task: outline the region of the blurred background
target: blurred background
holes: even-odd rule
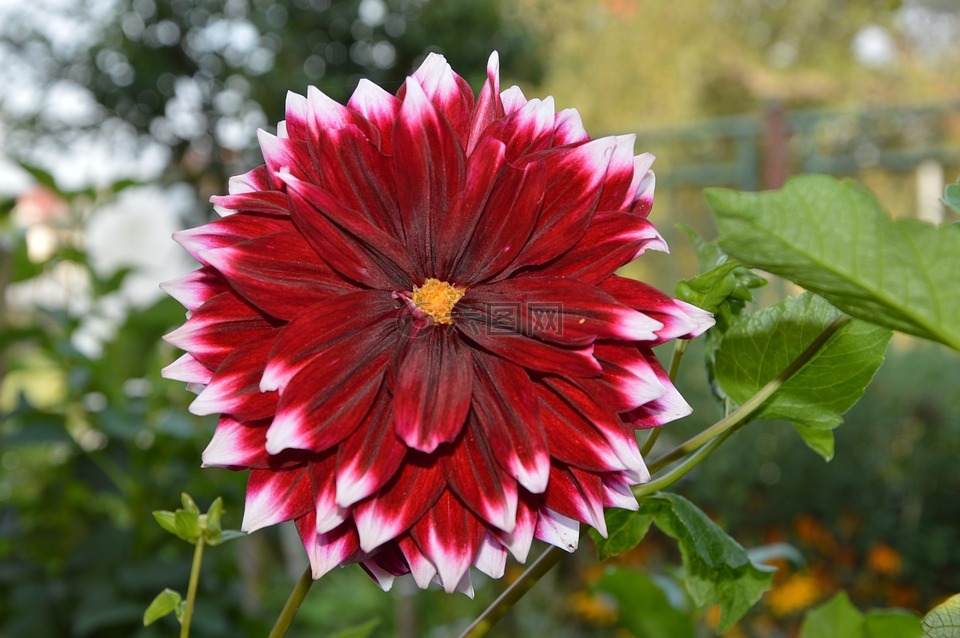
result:
[[[142,610],[164,586],[185,591],[192,548],[157,528],[149,512],[178,507],[180,491],[190,492],[204,509],[219,494],[226,499],[225,525],[240,526],[245,476],[199,465],[215,422],[186,413],[191,394],[158,374],[178,354],[159,338],[184,319],[181,306],[161,294],[156,284],[194,269],[169,233],[213,218],[208,197],[225,191],[226,179],[261,163],[255,133],[281,119],[286,90],[303,93],[310,83],[343,102],[363,76],[393,91],[429,51],[439,51],[477,88],[491,49],[500,51],[504,87],[517,82],[529,96],[555,95],[559,108],[577,107],[590,134],[637,132],[637,150],[657,153],[658,192],[653,218],[672,245],[673,256],[647,255],[628,271],[671,291],[678,279],[696,274],[696,257],[677,223],[713,235],[701,193],[708,184],[754,190],[779,186],[793,172],[823,172],[862,179],[894,215],[955,222],[938,199],[960,172],[960,2],[954,0],[692,0],[682,3],[638,0],[0,0],[0,587],[0,638],[162,636],[177,631],[171,616],[144,630]],[[826,465],[784,423],[757,424],[740,433],[676,489],[702,506],[746,547],[790,543],[771,593],[727,636],[794,636],[803,612],[843,587],[861,609],[895,605],[923,612],[960,587],[960,358],[944,349],[897,337],[874,384],[837,433],[837,459]],[[653,533],[639,548],[614,562],[597,565],[588,543],[537,586],[496,629],[500,636],[655,636],[634,610],[669,616],[682,635],[709,635],[714,612],[692,610],[675,578],[678,557],[672,545]],[[378,618],[374,636],[455,636],[522,568],[511,564],[502,582],[479,581],[475,601],[401,584],[385,595],[357,568],[340,569],[315,585],[290,635],[327,635]],[[306,560],[295,533],[284,527],[264,531],[207,552],[194,624],[195,636],[265,636]],[[664,447],[719,416],[693,347],[679,381],[697,412],[665,433]],[[775,282],[765,290],[773,298],[787,289]]]

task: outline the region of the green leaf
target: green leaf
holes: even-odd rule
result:
[[[175,512],[158,510],[153,512],[153,515],[158,524],[166,531],[179,537],[179,533],[176,526],[175,517]]]
[[[800,638],[864,638],[864,617],[851,603],[846,593],[841,591],[828,601],[811,610],[804,619],[801,629]]]
[[[186,510],[178,509],[174,514],[174,518],[176,535],[182,539],[195,544],[199,538],[201,532],[199,520],[199,514]]]
[[[627,629],[637,638],[695,638],[695,628],[689,615],[673,606],[664,592],[651,577],[642,572],[620,568],[607,568],[604,574],[596,584],[596,589],[607,594],[616,601],[618,609],[617,625]]]
[[[331,638],[366,638],[371,635],[376,628],[380,625],[382,619],[374,618],[362,624],[341,630],[331,635]]]
[[[790,179],[782,190],[762,193],[741,193],[720,189],[708,189],[706,196],[717,217],[720,246],[734,258],[747,265],[780,275],[807,289],[817,293],[851,316],[938,342],[960,350],[960,286],[955,285],[960,266],[960,224],[938,227],[912,219],[891,220],[867,189],[851,181],[839,181],[827,176],[801,176]]]
[[[182,599],[179,593],[171,589],[167,588],[155,597],[144,613],[143,618],[143,625],[147,626],[174,611],[179,621],[182,614]]]
[[[948,185],[945,190],[943,201],[944,203],[954,209],[956,212],[960,213],[960,179],[958,179],[957,183]]]
[[[954,638],[960,634],[960,594],[956,594],[933,609],[923,618],[922,627],[924,638]]]
[[[883,610],[873,610],[867,613],[864,623],[864,638],[921,638],[922,634],[921,620],[917,615],[905,610],[895,609],[885,609]]]
[[[645,536],[652,522],[652,516],[648,514],[615,508],[605,510],[605,518],[609,537],[603,538],[592,527],[589,532],[596,546],[599,559],[603,560],[634,548]]]
[[[223,530],[213,535],[208,535],[206,542],[212,546],[217,546],[235,539],[244,537],[248,534],[239,530]]]
[[[746,551],[691,502],[675,494],[660,492],[640,500],[640,513],[653,514],[655,523],[660,530],[678,541],[685,572],[685,586],[697,606],[719,605],[721,610],[718,632],[722,633],[746,613],[770,586],[772,578],[772,570],[759,567],[751,562]]]
[[[222,497],[217,497],[208,509],[206,515],[206,528],[209,532],[218,533],[221,531],[221,519],[223,511],[223,501]]]
[[[858,320],[851,320],[838,329],[803,367],[794,374],[752,415],[752,419],[782,419],[792,422],[810,447],[829,460],[833,453],[832,430],[842,422],[841,415],[859,399],[882,362],[891,333],[887,330]],[[829,326],[842,315],[835,308],[816,295],[805,293],[798,297],[788,299],[738,320],[725,335],[716,356],[716,380],[728,397],[737,404],[742,404],[779,375]]]
[[[185,492],[181,493],[181,499],[184,510],[194,514],[200,515],[200,511],[194,500],[190,495]]]

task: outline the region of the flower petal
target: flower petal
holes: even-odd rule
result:
[[[410,571],[418,587],[422,589],[426,589],[437,575],[437,570],[433,563],[428,559],[409,535],[407,535],[398,540],[398,546],[410,568]]]
[[[466,146],[474,103],[474,95],[468,83],[454,72],[443,56],[435,53],[430,53],[418,69],[411,76],[418,81],[426,96],[445,117],[458,137],[461,146]]]
[[[445,483],[439,465],[430,461],[428,456],[418,453],[411,453],[398,475],[375,497],[357,504],[353,513],[363,551],[370,552],[405,532],[430,509],[442,493]]]
[[[603,490],[601,478],[596,474],[573,467],[562,467],[555,464],[551,470],[550,485],[544,496],[544,506],[557,513],[591,525],[605,538],[608,536],[603,511]]]
[[[192,356],[184,353],[181,357],[161,370],[161,375],[167,379],[181,381],[190,384],[205,384],[209,382],[214,372],[204,366]]]
[[[558,513],[546,507],[542,507],[538,513],[535,535],[536,538],[571,553],[577,549],[579,541],[579,523],[573,519]]]
[[[387,156],[392,155],[393,139],[393,129],[400,105],[400,101],[394,96],[365,78],[360,80],[355,90],[346,106],[356,111],[376,127],[380,135],[380,152]]]
[[[455,323],[468,340],[477,344],[483,349],[530,370],[581,377],[598,376],[603,369],[593,356],[593,345],[578,347],[568,347],[545,342],[537,339],[517,334],[514,328],[506,329],[486,318],[477,311],[480,320],[457,321],[457,307],[454,311]]]
[[[408,77],[405,93],[394,131],[394,166],[396,174],[395,190],[407,247],[413,253],[416,262],[426,266],[427,272],[436,272],[438,264],[435,246],[440,235],[441,220],[462,188],[465,175],[465,160],[462,149],[448,123],[430,102],[417,81]]]
[[[320,259],[298,232],[284,232],[271,234],[221,248],[200,251],[201,257],[224,275],[239,294],[271,316],[290,321],[305,307],[339,294],[355,291],[356,287],[345,280]]]
[[[382,394],[359,428],[338,446],[336,477],[336,502],[341,507],[348,507],[376,492],[395,475],[408,449],[396,435],[391,412],[391,400]]]
[[[526,498],[521,498],[518,503],[516,520],[516,524],[512,532],[506,533],[496,529],[487,529],[514,557],[520,563],[525,563],[533,540],[538,518],[537,509],[527,502],[530,498],[528,494]]]
[[[532,493],[541,493],[546,489],[550,468],[549,455],[545,432],[540,420],[536,391],[524,369],[500,358],[477,351],[474,355],[475,373],[473,409],[478,421],[477,436],[483,435],[489,442],[495,458],[519,484]]]
[[[309,473],[305,465],[291,469],[283,470],[268,469],[251,469],[247,487],[246,500],[241,530],[249,532],[281,522],[299,517],[313,511],[313,501],[310,486]]]
[[[507,552],[506,548],[494,537],[490,533],[486,533],[483,538],[479,551],[477,553],[474,563],[477,569],[494,579],[498,579],[502,577],[504,573],[506,564]]]
[[[409,341],[407,347],[400,360],[394,392],[394,419],[397,433],[409,447],[428,453],[433,452],[439,444],[453,441],[463,428],[470,405],[473,374],[472,355],[455,330],[437,327]]]
[[[347,523],[327,533],[317,534],[315,526],[315,517],[308,514],[296,519],[296,526],[302,542],[307,552],[311,567],[313,579],[318,579],[335,567],[339,565],[350,563],[359,550],[358,536],[352,524]]]
[[[600,377],[576,379],[575,383],[588,395],[594,398],[596,402],[618,412],[627,412],[662,396],[667,391],[645,354],[650,352],[642,350],[634,345],[620,342],[606,341],[595,344],[594,354],[603,367],[603,373]]]
[[[267,234],[294,230],[290,217],[241,212],[198,227],[173,233],[173,238],[195,258],[203,264],[208,265],[200,256],[200,252],[231,245]]]
[[[487,66],[487,80],[481,89],[476,101],[466,147],[466,156],[471,155],[479,143],[482,135],[490,124],[497,118],[504,117],[504,108],[499,95],[499,56],[495,50],[489,58]]]
[[[656,342],[660,343],[676,338],[692,338],[700,335],[714,324],[713,315],[690,304],[674,299],[645,283],[616,275],[612,275],[601,283],[600,287],[624,304],[656,319],[664,325],[656,331]]]
[[[255,425],[239,421],[229,416],[223,416],[219,420],[211,440],[202,454],[202,462],[204,467],[221,467],[233,469],[239,469],[259,466],[267,455],[264,449],[266,433],[266,426],[262,424]]]
[[[652,351],[646,350],[646,357],[657,377],[666,390],[661,396],[624,415],[624,419],[636,428],[645,429],[659,426],[691,414],[692,409],[679,393],[658,361]]]
[[[417,544],[436,567],[439,578],[446,593],[453,593],[475,559],[484,535],[484,527],[448,489],[417,523],[412,526],[410,533]]]
[[[161,289],[180,303],[190,312],[194,312],[204,303],[213,297],[227,290],[226,283],[220,274],[208,265],[188,274],[160,284]]]
[[[518,497],[516,482],[497,465],[492,447],[475,418],[471,417],[467,431],[453,453],[443,459],[444,472],[448,485],[457,497],[472,509],[474,513],[488,524],[509,533],[515,528]]]
[[[639,504],[628,483],[619,473],[610,473],[601,475],[603,486],[603,504],[608,507],[615,507],[628,510],[635,511],[639,510]]]
[[[214,373],[209,383],[190,405],[188,410],[194,415],[228,414],[242,421],[251,421],[267,418],[274,414],[277,404],[277,392],[261,392],[260,387],[260,378],[274,339],[274,334],[270,332],[249,341],[233,350],[223,361]]]
[[[332,531],[343,523],[349,513],[348,509],[339,506],[336,501],[336,488],[335,475],[337,454],[329,454],[319,460],[308,463],[309,475],[315,513],[315,530],[320,534]]]

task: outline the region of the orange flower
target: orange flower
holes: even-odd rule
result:
[[[866,561],[868,567],[877,574],[893,576],[899,574],[902,570],[902,559],[895,549],[883,543],[874,543],[869,549],[867,554]]]
[[[779,584],[774,586],[773,590],[768,594],[766,602],[775,616],[784,616],[801,611],[809,607],[822,598],[826,592],[821,586],[819,580],[812,574],[804,572],[790,575]]]

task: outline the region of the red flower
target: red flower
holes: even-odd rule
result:
[[[431,55],[395,96],[363,80],[345,107],[310,87],[306,98],[290,93],[279,135],[259,134],[266,164],[230,181],[230,194],[213,200],[223,218],[175,236],[203,267],[165,286],[192,314],[167,340],[188,352],[164,371],[167,377],[205,386],[191,406],[193,414],[223,414],[203,459],[205,465],[250,470],[243,529],[250,531],[294,518],[317,578],[337,564],[358,562],[386,589],[398,574],[410,572],[421,588],[437,578],[446,590],[471,592],[469,565],[499,578],[508,552],[524,562],[534,537],[573,551],[581,521],[604,533],[603,507],[637,507],[629,487],[649,479],[633,430],[659,425],[689,412],[650,349],[670,338],[696,336],[713,323],[709,314],[612,272],[648,249],[665,249],[664,242],[646,218],[652,203],[654,179],[649,153],[633,157],[633,136],[589,139],[575,110],[555,112],[553,99],[527,100],[516,86],[500,94],[496,54],[478,97],[439,55]]]

